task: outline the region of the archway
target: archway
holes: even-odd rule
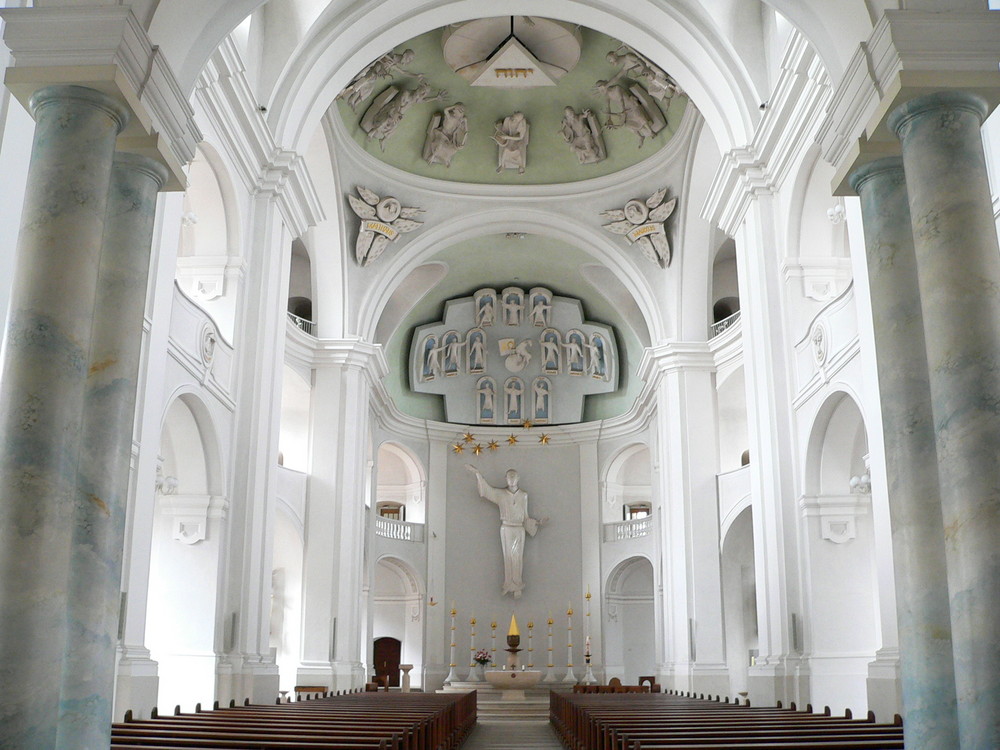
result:
[[[605,585],[606,619],[604,628],[605,678],[618,677],[624,684],[636,684],[640,675],[654,674],[656,665],[655,648],[654,591],[654,573],[652,565],[646,557],[635,556],[626,559],[613,569]]]
[[[757,654],[758,638],[755,571],[752,520],[752,509],[748,506],[741,511],[729,527],[722,542],[722,581],[725,624],[726,658],[730,679],[730,694],[735,695],[748,689],[748,670]]]
[[[868,664],[874,659],[879,643],[878,595],[874,532],[867,464],[867,439],[863,417],[854,399],[842,391],[828,397],[817,413],[809,439],[805,483],[806,493],[801,502],[804,528],[804,576],[807,617],[802,634],[794,645],[808,659],[811,678],[810,696],[814,704],[847,707],[862,714],[868,710],[867,685]]]
[[[602,519],[604,523],[613,523],[647,517],[652,514],[652,481],[651,458],[648,447],[643,444],[634,444],[620,451],[609,464],[605,484],[605,501],[602,508]]]
[[[377,458],[376,511],[379,516],[412,523],[423,523],[426,516],[426,509],[424,499],[425,482],[421,465],[408,449],[397,443],[387,442],[380,445]]]
[[[378,560],[375,565],[372,593],[373,608],[372,619],[372,659],[375,663],[375,646],[381,640],[389,638],[399,641],[400,647],[398,657],[401,662],[415,665],[411,677],[416,685],[423,685],[423,589],[416,571],[406,562],[398,558],[386,556]],[[399,670],[390,675],[390,685],[399,686]]]
[[[216,655],[225,650],[218,618],[219,582],[224,539],[225,499],[222,494],[216,431],[206,406],[193,395],[185,394],[174,400],[167,411],[162,430],[151,550],[146,643],[159,667],[158,704],[164,712],[183,702],[185,710],[191,710],[195,701],[210,706],[216,696]]]

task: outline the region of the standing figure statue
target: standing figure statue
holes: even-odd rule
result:
[[[529,138],[529,124],[523,113],[516,112],[495,123],[495,131],[492,138],[498,145],[498,166],[496,171],[500,173],[505,169],[517,169],[519,174],[525,173],[527,149]]]
[[[549,519],[535,519],[528,516],[527,503],[527,493],[518,487],[518,471],[510,468],[506,473],[506,486],[498,488],[488,484],[480,472],[474,466],[466,464],[466,468],[476,476],[478,491],[482,499],[490,501],[498,506],[501,520],[500,535],[504,564],[504,578],[502,594],[511,593],[515,599],[520,598],[524,587],[522,576],[525,532],[534,537],[538,529]]]
[[[422,153],[422,157],[430,165],[441,163],[446,167],[450,167],[451,161],[455,154],[466,145],[468,133],[468,126],[464,103],[459,102],[433,115],[429,123]]]

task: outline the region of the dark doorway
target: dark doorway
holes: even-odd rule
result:
[[[384,637],[374,640],[374,662],[377,676],[387,676],[389,687],[399,687],[400,681],[401,642],[397,639],[389,637]]]

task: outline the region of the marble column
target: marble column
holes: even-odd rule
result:
[[[82,418],[89,365],[91,330],[115,141],[128,116],[116,101],[94,90],[75,86],[52,86],[39,90],[31,99],[31,109],[36,122],[0,379],[0,433],[4,440],[0,463],[0,644],[0,682],[9,688],[0,706],[0,746],[26,750],[54,748],[67,637],[67,579],[71,558]]]
[[[1000,502],[1000,254],[992,210],[980,130],[988,108],[980,97],[957,91],[946,91],[913,99],[894,110],[887,123],[901,140],[913,231],[923,318],[944,520],[960,741],[962,748],[1000,747]]]
[[[860,196],[865,238],[886,458],[899,636],[907,750],[932,750],[958,746],[955,684],[941,498],[922,317],[907,192],[902,161],[894,157],[866,164],[851,176],[851,186]]]
[[[92,330],[75,510],[76,516],[67,587],[68,607],[68,638],[63,670],[56,747],[67,750],[105,747],[109,743],[120,596],[122,553],[146,291],[157,194],[168,178],[165,168],[147,157],[122,153],[114,157]]]

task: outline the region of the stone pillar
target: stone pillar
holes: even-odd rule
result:
[[[102,747],[110,742],[115,653],[120,602],[121,566],[144,308],[157,194],[167,180],[167,171],[155,161],[133,154],[117,154],[114,160],[91,336],[91,351],[83,418],[74,534],[70,556],[68,586],[68,636],[60,699],[56,748]]]
[[[904,171],[899,157],[869,163],[852,174],[851,184],[861,198],[884,436],[897,601],[897,613],[907,748],[931,750],[958,746],[956,702],[941,499],[916,263]]]
[[[663,585],[670,592],[665,619],[668,657],[673,673],[673,687],[680,690],[727,695],[730,683],[725,657],[725,634],[723,625],[719,523],[716,481],[719,451],[716,419],[702,418],[715,410],[714,358],[705,342],[697,343],[673,343],[651,349],[649,377],[659,380],[657,387],[658,431],[656,464],[660,466],[662,551],[665,561]]]
[[[322,340],[318,343],[312,393],[311,436],[312,470],[308,480],[306,537],[303,576],[303,602],[302,657],[297,679],[301,683],[328,684],[331,690],[353,689],[362,686],[365,668],[362,659],[368,645],[362,643],[364,605],[362,601],[366,507],[364,494],[371,438],[369,426],[370,394],[375,378],[385,377],[386,365],[378,347],[355,340]]]
[[[82,419],[90,351],[91,328],[115,141],[128,116],[118,103],[97,91],[77,86],[53,86],[38,90],[30,102],[36,124],[0,378],[0,433],[5,437],[0,464],[0,612],[4,613],[0,635],[0,679],[12,688],[0,707],[0,746],[30,749],[55,747],[60,688],[67,644],[66,589],[76,517],[74,513]]]
[[[901,140],[912,223],[925,336],[945,532],[960,741],[962,748],[1000,747],[1000,459],[1000,254],[992,211],[980,129],[988,108],[980,97],[952,90],[923,96],[899,106],[889,117],[888,126]]]

